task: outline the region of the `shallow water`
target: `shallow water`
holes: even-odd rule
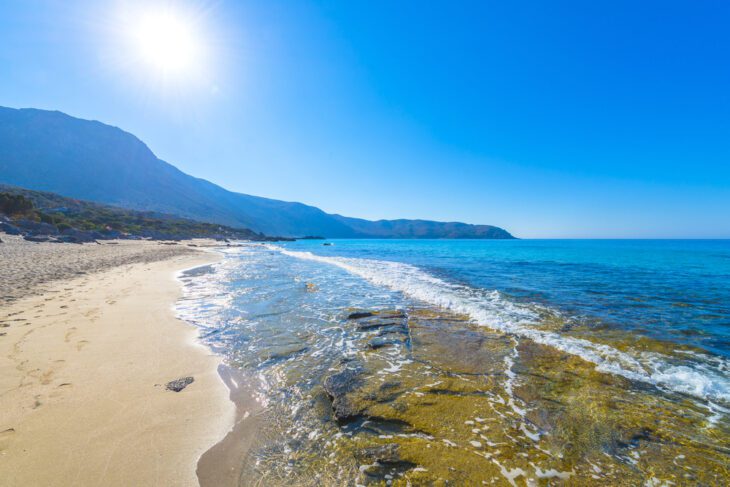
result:
[[[182,317],[200,326],[204,341],[226,357],[229,364],[256,378],[260,400],[266,407],[259,446],[242,462],[248,485],[253,477],[262,485],[290,482],[297,484],[502,483],[519,485],[547,483],[630,485],[667,482],[714,485],[728,482],[730,383],[727,346],[730,327],[730,242],[604,241],[337,241],[326,247],[316,240],[276,245],[253,244],[226,249],[223,262],[184,277],[187,293],[178,306]],[[322,385],[345,370],[352,381],[336,399]],[[382,311],[379,316],[347,320],[353,310]]]

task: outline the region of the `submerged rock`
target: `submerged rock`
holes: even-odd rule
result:
[[[391,345],[399,343],[398,340],[391,339],[387,339],[380,337],[375,337],[368,342],[368,347],[374,350]]]
[[[370,317],[374,315],[374,313],[370,312],[353,312],[348,315],[347,319],[350,320],[357,320],[363,318]]]
[[[362,475],[361,480],[368,484],[373,482],[381,484],[385,480],[387,485],[395,478],[416,467],[415,463],[402,459],[400,453],[400,445],[396,444],[388,444],[379,446],[371,447],[355,451],[354,455],[357,461],[364,465],[360,469]]]
[[[375,320],[369,320],[365,322],[357,322],[357,329],[360,331],[365,331],[374,329],[379,328],[397,326],[402,325],[396,322],[390,321],[385,321],[379,319]]]
[[[400,445],[396,444],[389,444],[380,446],[365,448],[354,453],[357,460],[363,463],[367,463],[371,464],[376,462],[381,463],[395,463],[401,460],[399,452]]]
[[[347,395],[357,388],[359,381],[360,370],[347,368],[340,372],[326,378],[323,384],[323,388],[332,401],[332,406],[335,419],[339,422],[345,422],[352,419],[360,414],[361,410]]]
[[[170,381],[166,385],[166,389],[176,392],[179,392],[186,388],[189,385],[194,382],[194,378],[189,376]]]
[[[348,368],[340,372],[327,377],[324,382],[323,386],[328,395],[334,399],[352,391],[356,386],[358,377],[361,371]]]

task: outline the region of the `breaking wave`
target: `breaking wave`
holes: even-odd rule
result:
[[[582,358],[596,365],[596,370],[621,376],[628,379],[650,384],[665,390],[690,395],[704,400],[730,404],[730,380],[727,376],[728,366],[726,359],[716,363],[703,363],[698,361],[675,363],[668,357],[655,353],[630,353],[619,350],[611,346],[536,328],[540,320],[539,314],[528,306],[513,302],[499,292],[475,288],[442,280],[414,266],[396,262],[354,258],[320,256],[307,252],[289,250],[273,245],[266,246],[287,256],[315,261],[336,266],[365,279],[373,284],[386,287],[428,304],[468,316],[477,324],[494,330],[530,340]],[[710,403],[711,410],[726,412],[724,407]]]

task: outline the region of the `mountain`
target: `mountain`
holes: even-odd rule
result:
[[[132,134],[97,121],[78,119],[57,111],[0,108],[0,182],[4,183],[137,210],[161,212],[195,220],[251,229],[269,235],[295,236],[318,235],[335,238],[515,238],[503,229],[491,226],[417,220],[371,221],[328,214],[318,208],[300,203],[282,201],[232,192],[203,179],[196,178],[157,158],[145,144]]]

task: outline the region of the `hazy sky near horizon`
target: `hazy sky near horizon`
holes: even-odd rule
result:
[[[189,0],[176,2],[80,0],[3,0],[0,4],[0,106],[52,109],[121,127],[142,139],[158,156],[186,172],[240,192],[311,204],[330,212],[365,218],[420,218],[500,225],[520,237],[689,237],[730,238],[730,1],[468,1],[450,2]],[[139,64],[124,37],[135,13],[158,7],[178,9],[195,20],[200,51],[186,72],[163,78],[152,66]]]

